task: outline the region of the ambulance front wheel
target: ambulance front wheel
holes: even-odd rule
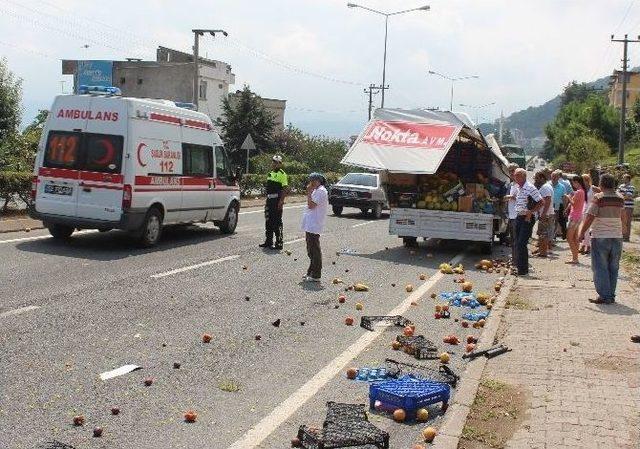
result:
[[[236,202],[232,202],[228,209],[224,219],[219,225],[221,231],[225,234],[233,234],[237,226],[238,220],[238,205]]]
[[[162,222],[163,218],[162,213],[158,208],[152,207],[147,213],[138,238],[140,244],[144,247],[150,247],[155,245],[159,241],[162,231]]]
[[[50,233],[55,239],[62,240],[67,239],[71,236],[75,229],[73,227],[57,224],[48,225],[48,229]]]

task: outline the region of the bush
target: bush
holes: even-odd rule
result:
[[[25,172],[0,171],[0,196],[4,201],[2,208],[5,211],[10,201],[17,197],[18,197],[27,204],[31,204],[31,185],[32,173]]]
[[[254,195],[264,196],[265,192],[265,184],[266,174],[244,174],[240,183],[240,192],[243,197]],[[290,194],[304,194],[306,190],[306,186],[308,182],[308,173],[302,174],[288,174]],[[342,178],[343,174],[331,172],[324,174],[329,185],[335,183]]]

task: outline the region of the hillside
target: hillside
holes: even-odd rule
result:
[[[515,112],[505,118],[504,127],[512,129],[521,129],[525,138],[531,138],[544,136],[544,129],[547,123],[554,119],[561,105],[561,96],[560,94],[541,105],[537,106],[532,106],[520,111]],[[588,83],[588,86],[597,90],[607,89],[610,78],[611,77],[607,76]],[[495,124],[484,123],[479,125],[482,131],[495,129]],[[630,70],[635,71],[640,70],[640,66]]]

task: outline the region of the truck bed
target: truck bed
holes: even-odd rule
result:
[[[392,208],[390,213],[389,234],[404,237],[415,237],[436,238],[471,241],[490,242],[494,239],[493,225],[494,215],[487,214],[406,208]]]

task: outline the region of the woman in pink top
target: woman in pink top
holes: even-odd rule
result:
[[[579,244],[578,236],[580,224],[583,215],[583,211],[585,207],[586,195],[587,190],[584,181],[581,176],[576,175],[571,178],[571,184],[574,190],[573,196],[565,195],[570,205],[569,220],[567,231],[567,239],[572,255],[572,259],[567,261],[568,264],[578,264]]]

